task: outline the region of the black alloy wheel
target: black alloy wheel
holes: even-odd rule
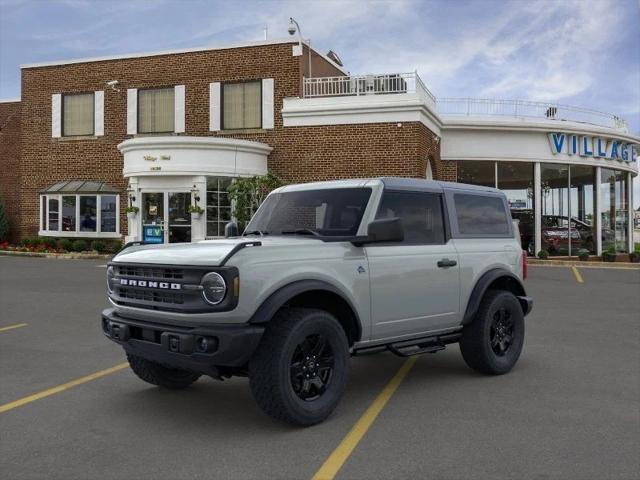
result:
[[[504,356],[507,352],[513,343],[513,324],[511,311],[501,306],[494,314],[492,323],[490,329],[490,337],[491,347],[494,353],[499,356]]]
[[[313,401],[323,395],[332,379],[334,366],[334,361],[333,350],[323,335],[311,335],[306,337],[304,341],[297,346],[291,361],[291,385],[294,391],[299,398],[305,401]]]

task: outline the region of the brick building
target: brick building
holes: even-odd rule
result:
[[[592,253],[600,252],[612,234],[602,223],[613,224],[613,241],[621,252],[629,248],[631,181],[637,170],[635,158],[639,138],[628,134],[621,119],[596,112],[587,119],[575,117],[580,111],[523,102],[518,113],[496,111],[495,106],[467,99],[435,99],[416,73],[354,76],[330,58],[289,40],[209,48],[54,62],[22,66],[21,101],[0,103],[0,191],[6,202],[14,239],[38,235],[59,237],[144,239],[150,241],[193,241],[219,236],[232,211],[225,189],[234,178],[273,172],[288,183],[352,177],[403,176],[486,184],[507,190],[516,217],[532,228],[529,240],[523,238],[524,248],[545,247],[544,221],[576,216],[592,230]],[[566,150],[572,138],[587,138],[591,149],[604,141],[604,155]],[[560,163],[575,166],[576,192],[564,181],[563,172],[547,172],[548,165]],[[605,206],[602,183],[611,182],[614,207]],[[556,152],[550,146],[550,132],[567,139]],[[577,195],[575,203],[547,199],[547,189],[567,198]],[[189,215],[185,208],[193,202],[206,210],[200,217]],[[617,227],[618,216],[627,217],[627,226]],[[126,215],[127,206],[139,207],[138,213]],[[579,230],[568,221],[567,232]]]

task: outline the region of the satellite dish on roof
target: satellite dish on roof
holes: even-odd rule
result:
[[[334,62],[341,67],[343,66],[343,63],[337,53],[336,53],[332,50],[331,50],[325,55]]]

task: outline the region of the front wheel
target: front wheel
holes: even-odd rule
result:
[[[511,370],[517,361],[522,351],[524,340],[524,313],[517,298],[511,292],[490,290],[485,295],[476,316],[470,324],[464,327],[460,344],[461,353],[468,366],[483,373],[498,375],[506,373]]]
[[[324,310],[300,308],[285,308],[277,313],[270,323],[259,346],[249,364],[250,385],[254,398],[263,411],[272,417],[298,426],[309,426],[323,421],[333,412],[344,392],[348,378],[349,356],[348,343],[345,332],[335,317]]]

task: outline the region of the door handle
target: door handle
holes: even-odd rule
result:
[[[440,268],[444,268],[453,267],[457,265],[457,261],[448,259],[449,258],[445,258],[443,259],[442,259],[437,262],[437,266]]]

